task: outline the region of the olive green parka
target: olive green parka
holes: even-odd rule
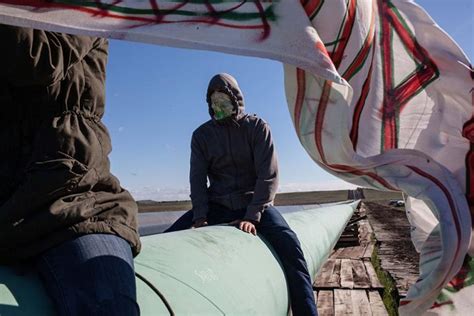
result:
[[[137,205],[129,193],[121,187],[118,179],[111,174],[108,156],[111,150],[111,139],[102,121],[105,103],[105,77],[109,43],[104,39],[70,35],[10,26],[0,25],[0,137],[0,263],[7,263],[29,259],[54,246],[80,235],[94,233],[116,234],[129,242],[135,255],[140,251],[140,244],[137,228]]]

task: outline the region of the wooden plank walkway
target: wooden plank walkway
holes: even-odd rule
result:
[[[371,239],[373,233],[367,219],[360,220],[362,217],[360,213],[356,213],[341,238],[343,242],[338,242],[337,248],[323,265],[315,279],[314,286],[319,315],[328,316],[351,315],[388,315],[381,298],[380,294],[383,288],[377,277],[374,269],[370,261],[371,255],[373,251],[375,241]],[[357,242],[353,242],[355,237]]]
[[[382,268],[392,276],[395,281],[399,296],[404,298],[409,287],[416,282],[419,274],[419,255],[416,251],[411,241],[410,234],[410,225],[406,217],[404,209],[399,209],[377,203],[370,202],[366,202],[365,205],[367,216],[374,231],[374,234],[378,244],[378,256],[381,261]]]

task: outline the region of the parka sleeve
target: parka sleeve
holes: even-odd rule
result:
[[[273,203],[278,186],[278,163],[269,125],[263,121],[259,121],[253,142],[254,150],[254,161],[257,178],[254,190],[254,195],[251,203],[247,206],[247,210],[244,219],[259,222],[262,214],[265,208]]]
[[[64,78],[71,66],[83,59],[94,46],[97,39],[84,36],[79,36],[43,31],[29,28],[25,28],[5,25],[0,25],[0,37],[2,44],[0,50],[0,69],[2,69],[1,77],[11,84],[19,87],[33,85],[49,85]]]
[[[195,132],[193,134],[191,144],[190,174],[190,180],[191,198],[193,209],[193,221],[200,219],[204,219],[207,217],[208,209],[207,180],[208,163],[203,152],[203,149]]]

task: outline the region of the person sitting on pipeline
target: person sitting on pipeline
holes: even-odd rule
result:
[[[225,223],[230,223],[245,232],[255,235],[259,232],[271,245],[280,259],[287,278],[293,315],[317,315],[311,280],[299,241],[277,209],[272,205],[278,186],[278,163],[269,125],[262,118],[244,113],[244,102],[242,93],[235,78],[228,74],[223,73],[215,76],[210,81],[206,98],[211,119],[203,124],[193,132],[191,144],[190,178],[192,209],[179,218],[166,232],[181,230]],[[206,185],[209,178],[209,187]]]

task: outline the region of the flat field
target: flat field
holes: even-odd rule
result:
[[[343,201],[348,199],[348,190],[339,190],[335,191],[321,191],[303,192],[281,193],[277,194],[275,201],[275,205],[302,205],[328,203]],[[175,211],[190,210],[192,207],[191,201],[164,201],[160,202],[147,200],[148,201],[138,201],[139,213],[148,212]],[[402,199],[402,194],[399,192],[385,192],[368,189],[363,189],[364,195],[365,196],[364,200],[388,205],[389,200]]]

